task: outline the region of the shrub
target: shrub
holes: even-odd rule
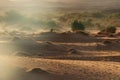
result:
[[[85,28],[84,24],[81,22],[77,20],[75,20],[72,24],[72,31],[84,30]]]
[[[107,35],[111,37],[115,36],[114,35],[114,32],[115,34],[117,29],[115,28],[117,27],[111,26],[109,27],[108,27],[100,31],[98,34],[102,34]]]
[[[111,44],[113,42],[106,40],[102,42],[105,44]]]
[[[92,14],[92,17],[97,18],[103,18],[104,16],[104,14],[100,12],[96,12]]]
[[[106,32],[111,33],[116,33],[116,29],[117,31],[116,27],[112,26],[106,28]]]
[[[109,34],[108,37],[114,37],[116,35],[112,34]]]
[[[103,18],[104,16],[104,14],[100,12],[95,12],[97,13],[94,13],[93,12],[92,17],[97,18]]]

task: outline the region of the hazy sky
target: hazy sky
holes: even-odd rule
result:
[[[49,8],[50,9],[55,10],[59,10],[61,7],[62,9],[65,8],[73,9],[71,8],[76,9],[91,9],[95,8],[95,9],[99,8],[101,9],[116,8],[120,8],[120,0],[0,0],[0,11],[4,10],[8,9],[6,10],[12,10],[10,9],[15,10],[13,9],[17,10],[16,9],[20,11],[29,11],[27,12],[31,11],[30,12],[34,10],[35,11],[42,11]]]
[[[46,13],[51,12],[56,12],[64,8],[67,8],[67,10],[82,10],[80,11],[85,10],[93,10],[91,9],[95,8],[95,10],[100,10],[96,8],[100,8],[104,9],[108,8],[106,9],[113,8],[119,8],[120,10],[120,0],[0,0],[0,13],[3,14],[4,14],[4,11],[2,10],[15,10],[13,9],[20,11],[20,12],[22,11],[26,13],[31,15],[31,13],[42,12]],[[48,9],[49,7],[50,9],[50,10]]]
[[[0,0],[0,7],[16,6],[18,7],[22,6],[20,7],[37,7],[35,6],[40,7],[47,7],[62,6],[69,6],[67,7],[72,6],[88,6],[88,5],[92,6],[90,5],[95,6],[110,6],[114,5],[112,6],[119,5],[120,5],[120,0]]]

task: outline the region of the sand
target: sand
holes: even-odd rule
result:
[[[11,58],[10,60],[10,56],[9,59],[5,59],[5,56],[4,58],[0,58],[3,60],[7,62],[11,60],[12,62],[12,64],[18,66],[16,67],[24,68],[28,71],[29,71],[35,68],[39,68],[46,71],[52,75],[55,75],[51,77],[49,78],[48,76],[47,74],[46,76],[47,78],[44,80],[52,80],[50,79],[51,78],[54,80],[61,80],[59,79],[66,80],[120,80],[120,63],[118,62],[113,62],[97,61],[91,61],[75,60],[65,60],[45,59],[36,58],[22,57],[11,57]],[[38,74],[37,76],[42,76]],[[41,79],[36,79],[36,80],[40,80]],[[35,78],[31,79],[32,80],[34,80],[34,79]],[[55,76],[56,74],[56,78]],[[35,77],[34,75],[33,77]]]

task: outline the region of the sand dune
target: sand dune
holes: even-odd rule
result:
[[[6,42],[2,42],[0,45],[0,50],[3,51],[3,55],[10,53],[9,56],[0,56],[0,80],[120,80],[120,59],[119,46],[120,46],[119,42],[107,42],[107,44],[101,41],[102,42],[96,42],[96,38],[93,37],[88,35],[74,34],[70,35],[72,40],[70,41],[68,40],[66,36],[70,37],[69,36],[65,34],[60,34],[59,38],[57,38],[57,36],[48,39],[52,39],[50,40],[46,41],[44,40],[39,40],[39,41],[29,38],[19,38],[15,37],[12,41]],[[78,35],[84,37],[80,38],[80,42],[79,43]],[[47,39],[46,36],[41,36],[45,39]],[[48,42],[54,39],[56,40],[52,42]],[[66,41],[64,43],[64,39],[66,39]],[[70,43],[66,43],[67,40]],[[15,54],[14,53],[14,52],[19,52]],[[56,41],[61,39],[61,41]],[[64,38],[60,38],[62,37],[64,37]],[[78,42],[75,41],[78,40]],[[70,42],[73,41],[75,42]],[[21,55],[23,56],[18,56]]]
[[[14,61],[11,63],[22,68],[26,68],[27,71],[28,69],[28,71],[34,68],[41,68],[41,69],[46,71],[53,75],[57,75],[57,77],[53,77],[53,80],[61,80],[59,79],[66,80],[120,80],[120,63],[118,62],[108,62],[100,61],[102,62],[96,61],[86,61],[70,60],[58,60],[52,59],[54,60],[46,59],[35,58],[21,57],[12,57],[11,56],[11,60],[9,56],[9,60],[10,59],[9,62],[10,60]],[[3,60],[9,61],[5,59],[5,58],[3,59],[2,57],[2,61]],[[44,79],[47,80],[51,80],[49,79]],[[46,77],[48,77],[47,74]],[[38,76],[40,76],[39,74]]]

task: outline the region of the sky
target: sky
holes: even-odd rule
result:
[[[11,10],[16,10],[20,12],[31,13],[44,12],[49,11],[50,13],[50,11],[54,12],[55,11],[64,10],[68,11],[68,10],[70,11],[77,10],[81,11],[79,10],[83,11],[81,10],[88,10],[90,11],[95,10],[99,10],[103,9],[101,10],[110,9],[120,9],[120,0],[0,0],[0,14],[5,11],[8,10],[6,11]]]
[[[119,6],[120,4],[120,0],[0,0],[0,7],[30,7],[28,8],[33,7],[75,7],[86,6],[84,7],[91,6],[104,6],[108,7],[113,6],[111,7],[115,6]]]

